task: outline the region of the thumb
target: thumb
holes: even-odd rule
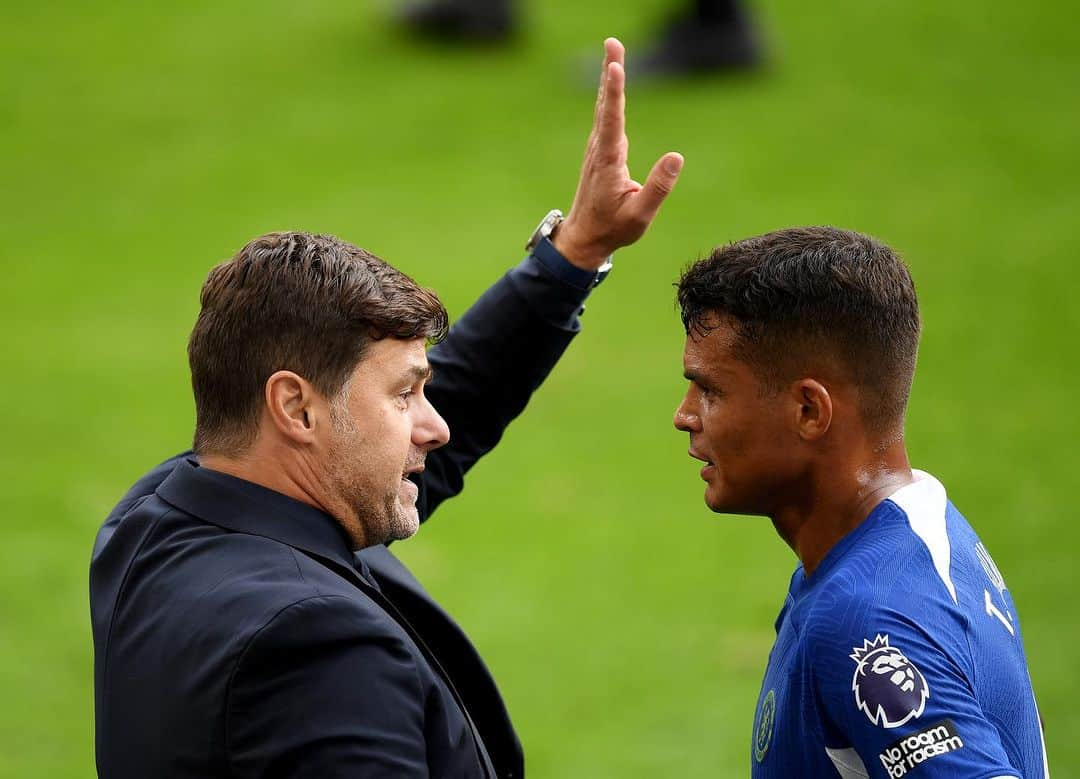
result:
[[[649,223],[654,218],[662,203],[673,189],[682,169],[684,162],[682,155],[676,152],[669,152],[661,157],[654,165],[645,183],[635,198],[637,208],[642,219]]]

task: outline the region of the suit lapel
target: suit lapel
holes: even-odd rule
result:
[[[478,758],[488,776],[498,777],[477,726],[453,680],[422,633],[381,589],[377,577],[365,578],[357,569],[344,532],[332,517],[313,507],[262,486],[219,472],[200,467],[194,457],[179,461],[172,472],[155,491],[166,502],[207,522],[232,531],[269,538],[298,550],[336,573],[357,587],[409,635],[436,674],[441,678],[460,708],[470,728]],[[408,575],[403,566],[383,547],[374,547],[380,549]],[[463,644],[475,653],[463,635]]]
[[[476,649],[458,625],[431,597],[417,580],[385,545],[363,549],[355,555],[366,564],[382,592],[391,600],[404,616],[424,637],[426,643],[439,658],[447,676],[453,680],[463,700],[463,705],[473,718],[494,766],[498,767],[497,776],[518,779],[524,775],[524,762],[521,746],[500,693],[493,678]]]

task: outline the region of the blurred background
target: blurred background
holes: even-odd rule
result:
[[[1055,776],[1080,776],[1077,574],[1078,518],[1070,485],[1077,480],[1080,211],[1080,31],[1072,2],[988,3],[982,0],[762,0],[751,5],[768,46],[765,66],[750,74],[628,84],[631,169],[642,178],[659,153],[678,149],[688,160],[681,182],[643,242],[618,254],[615,272],[590,300],[580,338],[493,455],[476,467],[464,493],[396,551],[469,633],[499,679],[535,777],[710,777],[747,775],[754,705],[794,558],[765,519],[712,515],[704,506],[696,466],[669,420],[682,392],[680,330],[671,287],[681,267],[719,243],[783,226],[825,223],[868,231],[899,249],[911,265],[921,296],[925,332],[907,429],[913,463],[939,477],[995,556],[1017,602]],[[193,420],[185,348],[206,271],[260,232],[294,228],[333,233],[371,250],[438,290],[455,316],[521,255],[524,240],[548,208],[569,206],[592,113],[593,87],[582,82],[582,60],[599,63],[603,36],[618,35],[633,54],[671,8],[666,0],[532,2],[514,45],[465,48],[423,44],[394,31],[390,6],[335,0],[93,4],[50,0],[3,3],[0,57],[0,357],[5,368],[0,503],[0,776],[93,776],[92,658],[86,572],[93,536],[105,513],[138,475],[189,444]]]

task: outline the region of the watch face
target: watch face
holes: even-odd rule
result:
[[[527,250],[531,250],[544,238],[550,236],[556,226],[563,221],[563,215],[560,209],[553,209],[541,221],[525,246]]]

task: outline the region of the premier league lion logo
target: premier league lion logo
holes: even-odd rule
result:
[[[864,639],[863,648],[854,647],[850,656],[857,664],[851,685],[858,708],[862,710],[874,724],[887,728],[895,728],[922,714],[929,695],[928,685],[923,675],[898,648],[890,646],[888,635],[878,634],[873,641]]]

